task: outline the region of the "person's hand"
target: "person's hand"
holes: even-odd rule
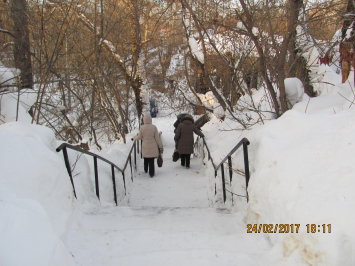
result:
[[[160,152],[163,153],[164,151],[164,149],[162,148],[160,148]]]

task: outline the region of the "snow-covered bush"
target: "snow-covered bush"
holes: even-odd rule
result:
[[[285,86],[285,87],[287,103],[289,104],[289,108],[292,108],[296,103],[301,101],[303,97],[304,93],[304,88],[302,82],[302,81],[297,78],[288,78],[284,80]]]
[[[30,89],[21,90],[19,96],[19,93],[15,91],[17,90],[16,85],[17,82],[16,77],[18,70],[4,67],[0,62],[0,85],[14,85],[14,87],[9,87],[7,91],[0,96],[0,124],[8,122],[19,121],[27,123],[31,123],[32,119],[28,112],[33,104],[36,102],[37,94],[34,90]],[[17,104],[19,97],[19,105]]]

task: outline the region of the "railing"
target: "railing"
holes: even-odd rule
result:
[[[131,172],[131,178],[133,182],[133,175],[131,157],[132,151],[134,151],[134,161],[136,171],[137,169],[137,163],[136,154],[139,153],[139,142],[135,140],[131,148],[123,169],[122,169],[113,163],[106,159],[98,155],[88,151],[79,148],[75,146],[71,145],[67,143],[63,143],[55,150],[59,153],[62,149],[65,163],[72,185],[75,198],[76,198],[76,195],[71,168],[68,157],[67,148],[92,156],[93,156],[94,160],[95,184],[96,195],[100,200],[99,189],[98,168],[97,164],[97,160],[99,159],[111,165],[112,178],[113,186],[114,200],[117,207],[117,194],[116,189],[115,174],[114,170],[116,169],[122,173],[123,182],[126,196],[126,188],[125,171],[129,162],[130,166]]]
[[[208,154],[208,161],[211,160],[212,165],[215,171],[215,179],[217,176],[217,172],[219,168],[221,169],[222,183],[223,199],[224,203],[226,200],[226,196],[225,177],[223,164],[228,160],[229,175],[230,179],[230,185],[232,182],[232,177],[233,173],[232,168],[232,156],[243,144],[244,160],[245,175],[246,185],[246,193],[247,203],[248,201],[248,185],[250,177],[249,168],[248,154],[248,150],[247,147],[250,143],[247,138],[243,138],[228,154],[216,167],[215,163],[213,161],[209,148],[204,138],[202,138],[203,140],[202,148],[203,154],[203,159],[205,156],[204,152],[204,148],[205,146]],[[200,137],[198,137],[194,145],[198,150],[200,144],[199,143]],[[217,193],[216,184],[215,186],[215,194]]]

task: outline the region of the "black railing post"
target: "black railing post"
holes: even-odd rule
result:
[[[244,159],[245,172],[246,184],[246,185],[247,203],[248,201],[248,185],[250,177],[249,169],[248,154],[248,150],[247,146],[248,144],[249,146],[250,142],[246,140],[244,141],[243,142]]]
[[[217,172],[215,169],[215,196],[217,194],[216,183]]]
[[[209,149],[208,151],[207,142],[206,144],[204,137],[203,139],[203,143],[206,147],[208,155],[208,160],[211,160],[211,155]]]
[[[250,176],[249,167],[248,154],[247,145],[251,144],[250,143],[246,137],[239,141],[239,142],[228,154],[225,158],[223,158],[221,162],[216,166],[213,161],[209,148],[204,138],[202,138],[203,142],[202,141],[202,146],[203,158],[205,157],[205,153],[204,149],[206,148],[208,156],[208,160],[211,160],[212,165],[215,171],[215,196],[217,193],[217,172],[220,167],[221,167],[222,182],[223,190],[223,195],[224,203],[226,200],[226,190],[225,185],[224,166],[224,162],[228,163],[229,172],[230,180],[230,186],[232,186],[233,171],[232,167],[232,156],[243,144],[244,158],[245,173],[246,183],[246,192],[247,202],[248,200],[248,190],[247,192]],[[233,194],[234,193],[230,192],[232,196],[232,205],[233,203]],[[198,144],[197,142],[197,148],[198,146],[199,142]]]
[[[134,156],[135,170],[137,170],[137,166],[136,155],[136,143],[138,142],[135,142],[134,145]]]
[[[203,159],[205,159],[205,154],[204,147],[205,149],[204,144],[204,143],[202,143],[202,147]],[[209,161],[209,158],[208,159]]]
[[[117,207],[117,198],[116,191],[115,176],[114,169],[114,165],[111,164],[112,178],[113,186],[114,200],[116,204]]]
[[[97,158],[98,157],[94,156],[94,166],[95,176],[95,180],[96,194],[99,200],[100,200],[99,193],[99,188],[98,173],[97,162]]]
[[[228,162],[229,170],[230,182],[231,187],[232,185],[232,161],[231,156],[228,156]]]
[[[124,186],[125,192],[125,196],[126,194],[126,189],[125,176],[124,171],[122,173]]]
[[[133,174],[132,167],[131,158],[131,154],[128,156],[130,156],[129,161],[131,172],[131,179],[133,183]]]
[[[92,156],[94,159],[95,186],[96,194],[100,201],[99,189],[98,170],[98,159],[107,163],[111,165],[112,173],[112,177],[113,187],[116,206],[118,204],[117,199],[117,190],[116,186],[114,168],[115,168],[122,173],[125,191],[126,196],[126,188],[124,171],[129,161],[131,169],[132,181],[133,181],[132,159],[131,154],[134,148],[135,153],[137,147],[139,150],[139,143],[140,142],[136,141],[131,148],[129,154],[129,159],[128,156],[123,170],[115,164],[100,156],[91,152],[87,151],[72,145],[66,143],[62,143],[59,147],[56,148],[56,152],[63,150],[63,154],[65,163],[72,185],[75,198],[77,198],[75,189],[73,179],[71,168],[67,151],[67,148]],[[136,162],[136,155],[135,157],[135,164]],[[136,167],[137,170],[137,164]]]
[[[73,179],[71,170],[71,166],[70,165],[68,156],[66,147],[64,147],[63,150],[63,155],[65,163],[68,173],[69,174],[72,185],[75,198],[77,198],[76,195]]]
[[[224,166],[222,163],[221,167],[222,183],[223,195],[223,199],[225,203],[226,200],[226,196],[225,181],[224,170]]]

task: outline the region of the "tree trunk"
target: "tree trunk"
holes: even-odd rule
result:
[[[270,93],[272,100],[273,106],[275,110],[277,116],[279,116],[280,112],[276,93],[270,80],[268,74],[267,62],[266,57],[262,48],[262,47],[257,38],[253,33],[253,21],[250,13],[249,12],[247,5],[246,5],[244,0],[240,0],[240,4],[242,5],[245,15],[245,20],[247,21],[243,21],[246,27],[250,37],[254,43],[256,48],[258,52],[260,63],[260,71],[263,78],[266,84],[267,88]],[[242,18],[241,16],[240,19]]]
[[[296,37],[297,33],[296,28],[292,33],[289,48],[290,55],[288,77],[295,77],[299,78],[302,82],[304,86],[304,90],[307,95],[311,97],[315,97],[316,95],[313,87],[310,82],[311,79],[309,75],[310,70],[307,67],[307,62],[303,57],[299,55],[299,50],[296,45]],[[292,16],[296,19],[298,19],[300,11],[303,6],[303,0],[295,0],[297,1],[292,1],[290,11],[290,16]]]
[[[26,0],[12,0],[11,9],[11,16],[13,23],[13,33],[15,37],[13,51],[14,55],[15,67],[20,70],[20,84],[19,89],[28,88],[33,88],[33,80],[31,60],[30,45],[29,32],[27,15],[27,5]]]
[[[195,60],[199,65],[201,69],[208,86],[217,100],[220,105],[223,109],[225,112],[227,109],[227,104],[222,97],[213,84],[209,75],[208,68],[208,57],[204,40],[204,36],[203,36],[199,21],[198,20],[194,12],[191,7],[186,0],[181,0],[182,5],[186,7],[189,11],[195,23],[195,25],[199,34],[200,39],[202,46],[204,57],[204,64],[197,60]]]

